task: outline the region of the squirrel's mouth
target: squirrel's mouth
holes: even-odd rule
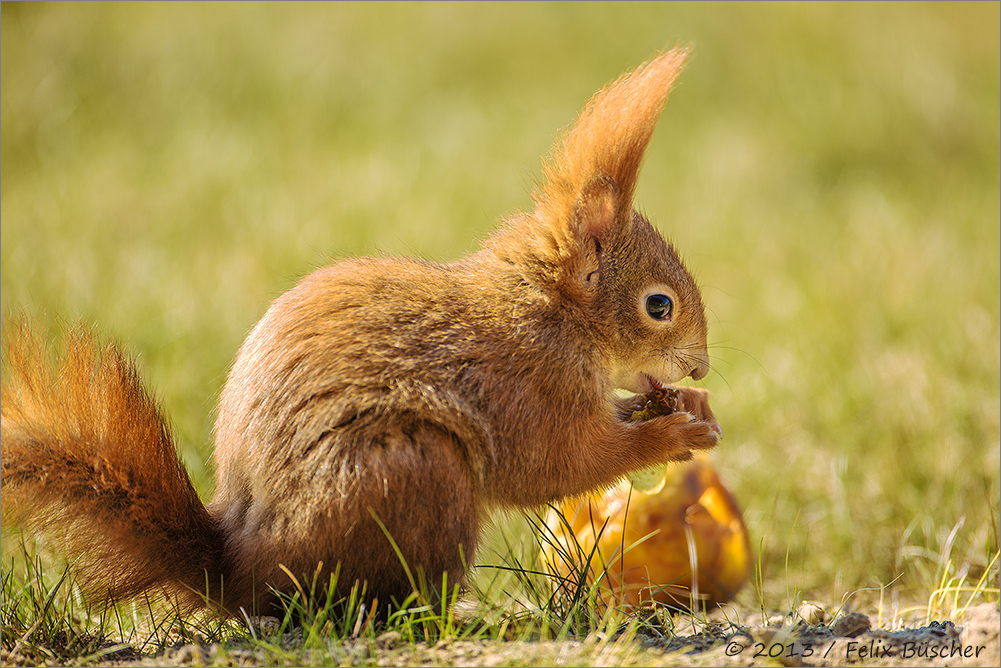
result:
[[[662,381],[648,373],[633,370],[617,377],[613,376],[612,380],[616,387],[624,391],[637,394],[644,394],[651,391],[664,389],[672,382],[673,378],[666,378]]]
[[[656,390],[663,389],[664,385],[651,376],[647,374],[642,374],[649,383],[651,385],[652,389]]]

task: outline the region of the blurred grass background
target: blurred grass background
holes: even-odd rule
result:
[[[236,349],[269,302],[311,269],[348,255],[390,253],[448,260],[467,254],[507,213],[530,206],[529,187],[552,140],[597,88],[665,46],[692,41],[696,53],[672,96],[650,148],[636,203],[678,246],[705,289],[715,373],[705,380],[727,436],[714,456],[742,506],[762,565],[765,603],[779,608],[804,596],[837,600],[857,588],[888,586],[904,601],[923,601],[944,576],[980,578],[999,542],[999,121],[999,4],[931,3],[183,4],[3,3],[0,23],[2,138],[2,308],[5,319],[24,308],[51,320],[92,322],[129,345],[176,424],[182,453],[202,494],[210,495],[212,410]]]

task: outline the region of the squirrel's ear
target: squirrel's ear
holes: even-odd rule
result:
[[[589,102],[574,125],[559,138],[544,166],[544,179],[533,195],[536,205],[536,218],[564,225],[575,218],[575,211],[581,203],[587,212],[596,207],[597,218],[588,218],[597,224],[606,219],[599,213],[610,200],[608,196],[596,198],[588,194],[595,183],[610,180],[615,186],[614,202],[616,213],[610,220],[630,220],[633,194],[642,158],[674,80],[681,70],[689,49],[679,48],[662,54],[599,91]]]
[[[599,177],[591,182],[581,193],[573,212],[577,242],[582,253],[582,276],[586,284],[593,284],[595,279],[600,277],[600,261],[602,249],[618,217],[619,205],[619,190],[613,180],[607,177]]]
[[[579,236],[582,240],[593,239],[599,242],[605,239],[616,221],[619,209],[619,189],[614,181],[607,177],[600,177],[595,179],[583,189],[574,208],[574,218]]]

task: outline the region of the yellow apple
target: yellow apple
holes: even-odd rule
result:
[[[590,555],[589,583],[597,577],[601,595],[606,604],[629,607],[648,605],[655,602],[685,609],[700,609],[731,600],[749,577],[751,558],[749,539],[740,508],[731,493],[724,487],[710,458],[704,454],[685,464],[669,466],[663,484],[646,493],[633,488],[628,480],[598,496],[564,503],[560,508],[566,524],[553,513],[550,519],[551,543],[544,551],[544,557],[560,577],[581,573]]]

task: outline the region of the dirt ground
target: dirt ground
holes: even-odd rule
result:
[[[998,666],[1000,661],[1001,609],[998,604],[985,604],[967,610],[961,622],[933,621],[927,625],[894,629],[874,628],[870,617],[858,612],[849,613],[831,622],[819,607],[804,604],[797,612],[799,619],[770,619],[768,625],[744,627],[738,630],[725,625],[711,626],[701,633],[673,640],[666,649],[678,652],[670,661],[679,665],[714,665],[752,666],[769,665],[802,666],[915,666],[938,665],[961,666]]]
[[[966,610],[958,623],[946,620],[909,628],[873,629],[870,618],[859,612],[843,614],[833,621],[821,607],[806,603],[792,615],[770,617],[765,624],[740,625],[710,616],[706,623],[695,623],[687,630],[679,628],[661,638],[646,636],[633,638],[590,636],[582,641],[508,641],[488,640],[440,642],[433,646],[401,642],[398,634],[389,632],[368,640],[349,641],[315,656],[291,651],[285,662],[312,664],[430,666],[503,666],[574,665],[783,666],[998,666],[1001,662],[1001,607],[996,603],[976,606]],[[141,657],[127,649],[105,657],[103,665],[132,666],[175,666],[198,665],[260,666],[275,662],[260,647],[221,645],[179,645],[156,657]],[[3,653],[1,665],[26,665],[23,657]],[[292,632],[283,644],[289,648],[300,646],[302,639]]]

